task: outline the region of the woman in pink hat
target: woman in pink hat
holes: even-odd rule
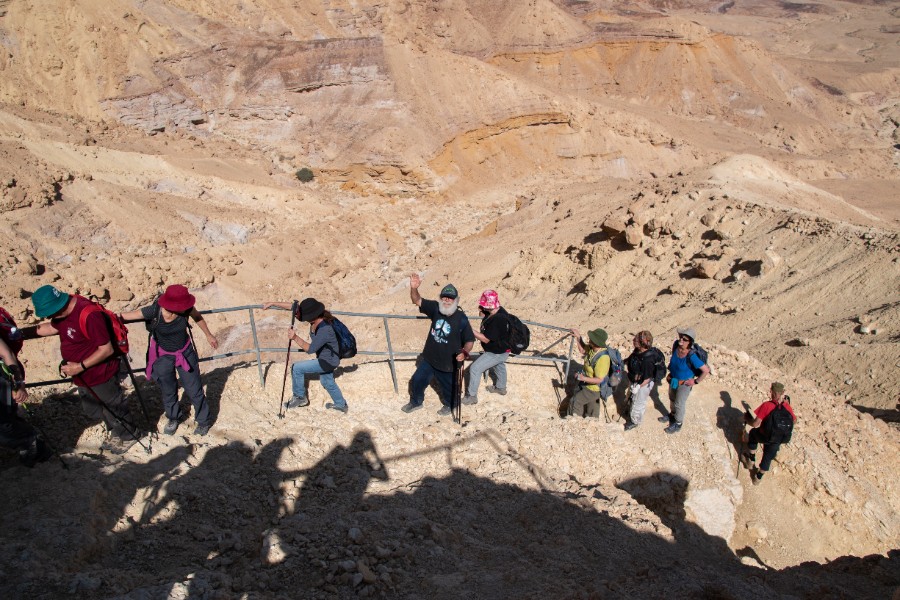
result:
[[[214,349],[218,347],[218,342],[195,305],[195,298],[184,285],[170,285],[152,305],[133,311],[123,313],[122,317],[127,320],[145,320],[150,335],[146,374],[148,379],[153,379],[159,384],[167,423],[162,431],[169,435],[174,434],[179,424],[187,418],[182,412],[178,402],[176,372],[194,407],[196,426],[194,434],[203,436],[207,434],[212,423],[208,404],[204,393],[199,367],[199,358],[189,331],[188,317],[192,318],[204,333],[209,344]]]
[[[487,391],[502,395],[506,395],[507,377],[506,362],[510,354],[510,346],[508,341],[509,321],[507,312],[500,304],[496,290],[485,290],[479,299],[479,309],[483,317],[479,332],[473,334],[482,343],[483,352],[472,364],[469,369],[469,380],[466,394],[462,402],[469,405],[478,403],[477,394],[483,373],[488,372],[494,381],[494,385],[486,386]]]

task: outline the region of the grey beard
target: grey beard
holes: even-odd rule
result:
[[[439,301],[439,311],[442,315],[447,316],[451,316],[455,313],[458,308],[459,303],[459,299],[457,298],[450,307],[445,307],[444,303]]]

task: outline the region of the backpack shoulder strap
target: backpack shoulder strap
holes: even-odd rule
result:
[[[97,303],[91,302],[81,311],[79,318],[79,327],[85,338],[89,337],[86,326],[87,326],[87,320],[90,315],[97,312],[102,312],[102,308]]]

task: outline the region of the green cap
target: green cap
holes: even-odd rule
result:
[[[35,314],[40,318],[47,318],[52,316],[62,310],[68,302],[70,297],[67,293],[62,292],[50,285],[44,285],[37,289],[32,295],[31,299],[35,309]]]
[[[599,347],[606,347],[608,336],[607,332],[601,328],[596,329],[588,332],[588,337],[591,342],[595,345]]]
[[[785,387],[783,383],[777,382],[773,382],[771,385],[771,390],[777,394],[783,394],[785,390]]]

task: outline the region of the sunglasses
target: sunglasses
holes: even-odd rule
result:
[[[691,342],[691,338],[690,338],[686,336],[679,336],[679,339],[680,341]]]

